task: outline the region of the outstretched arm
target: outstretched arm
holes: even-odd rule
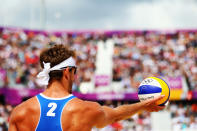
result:
[[[102,106],[100,110],[100,113],[98,113],[96,124],[96,127],[101,128],[107,125],[115,122],[121,120],[126,119],[130,117],[136,113],[140,111],[146,110],[147,111],[152,112],[156,111],[156,112],[160,110],[164,109],[164,105],[163,107],[159,106],[157,106],[155,102],[158,100],[163,98],[163,96],[160,96],[160,97],[150,100],[148,100],[134,104],[124,105],[120,106],[116,108],[111,108],[106,106]]]

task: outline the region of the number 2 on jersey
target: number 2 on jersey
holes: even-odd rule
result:
[[[55,103],[50,103],[49,102],[48,107],[52,107],[51,108],[47,113],[47,116],[51,116],[54,117],[55,115],[54,111],[57,107],[57,104]]]

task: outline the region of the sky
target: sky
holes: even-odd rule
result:
[[[168,30],[177,29],[197,29],[197,0],[0,0],[0,26],[13,27],[19,27],[31,29],[59,30],[129,30],[162,29]]]

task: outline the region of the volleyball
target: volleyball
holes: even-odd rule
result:
[[[154,99],[154,98],[159,96],[161,95],[165,95],[164,97],[156,102],[156,104],[162,106],[166,104],[167,104],[168,101],[170,96],[170,89],[168,85],[163,79],[156,77],[149,77],[145,79],[140,83],[140,85],[138,89],[138,96],[140,101],[143,101],[149,99]]]

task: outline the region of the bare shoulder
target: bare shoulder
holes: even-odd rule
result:
[[[80,109],[87,108],[96,108],[94,109],[99,108],[101,107],[99,103],[95,102],[82,100],[78,98],[76,98],[72,100],[73,101],[69,103],[69,107],[70,106],[77,108],[82,108]]]
[[[92,115],[101,115],[103,113],[103,109],[101,105],[99,103],[90,101],[87,101],[76,98],[77,99],[73,99],[73,102],[69,103],[69,104],[68,108],[69,107],[73,108],[72,107],[79,111],[80,109],[83,113],[87,115],[87,114]]]
[[[36,111],[37,107],[38,108],[40,107],[35,105],[39,105],[38,104],[36,97],[32,97],[34,98],[31,98],[15,107],[12,112],[11,115],[11,121],[19,121],[24,119],[24,117],[25,117],[31,112]]]

